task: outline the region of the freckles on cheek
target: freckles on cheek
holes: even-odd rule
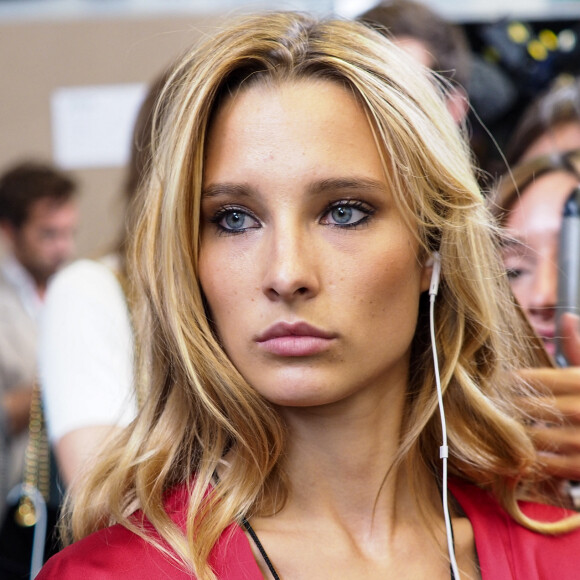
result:
[[[225,259],[221,256],[219,260],[215,259],[207,261],[201,274],[201,282],[203,291],[210,308],[214,322],[218,326],[218,330],[223,330],[230,324],[239,324],[239,317],[243,309],[242,303],[249,297],[250,293],[247,282],[247,270],[244,266],[244,262],[233,257]]]
[[[218,285],[212,289],[212,296],[209,302],[213,312],[216,317],[221,317],[228,316],[235,312],[235,307],[238,302],[238,290],[235,288]]]
[[[374,294],[378,302],[382,302],[384,307],[393,301],[407,301],[412,299],[415,295],[417,299],[421,291],[421,272],[413,256],[408,260],[385,259],[370,275],[370,285],[374,290]]]

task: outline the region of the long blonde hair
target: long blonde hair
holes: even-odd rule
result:
[[[131,269],[140,298],[136,315],[142,356],[138,376],[148,384],[148,396],[136,420],[96,466],[79,496],[71,519],[74,540],[115,521],[150,539],[130,516],[132,506],[139,506],[160,534],[200,579],[215,578],[208,564],[208,554],[225,528],[245,515],[271,513],[282,506],[287,488],[282,463],[286,435],[283,423],[273,407],[249,386],[223,351],[208,320],[198,273],[200,200],[207,130],[222,99],[255,82],[275,84],[300,79],[326,79],[348,88],[365,111],[383,160],[387,182],[411,230],[416,233],[425,255],[437,249],[441,254],[443,277],[437,304],[437,332],[450,447],[450,473],[491,490],[514,519],[533,529],[551,533],[566,530],[578,522],[543,524],[526,519],[515,500],[534,491],[540,481],[536,455],[513,398],[528,393],[526,385],[514,378],[512,369],[534,364],[536,356],[526,342],[526,329],[513,305],[496,247],[496,235],[474,177],[469,150],[446,110],[441,82],[408,58],[386,38],[356,22],[318,20],[296,13],[270,13],[241,19],[186,55],[170,77],[158,104],[163,123],[154,128],[152,167],[145,191],[145,207],[134,236]],[[438,474],[437,458],[441,435],[426,319],[428,302],[422,299],[412,350],[410,380],[397,467],[407,470],[419,505]],[[186,537],[163,510],[164,494],[175,484],[185,483],[189,494]],[[209,484],[220,466],[220,480]]]

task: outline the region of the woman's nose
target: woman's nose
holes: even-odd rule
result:
[[[317,267],[317,254],[315,246],[303,228],[284,228],[284,231],[278,232],[267,241],[268,247],[264,268],[263,291],[270,300],[292,301],[300,298],[307,299],[316,295],[320,287],[319,273]]]
[[[529,304],[531,312],[537,315],[541,315],[547,318],[554,315],[557,302],[557,291],[558,267],[557,263],[554,259],[547,257],[543,257],[539,262],[538,266],[534,275]]]

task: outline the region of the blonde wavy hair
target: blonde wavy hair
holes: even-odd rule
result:
[[[445,108],[442,81],[412,61],[383,36],[360,23],[317,19],[297,13],[269,13],[240,19],[186,55],[171,75],[159,100],[157,115],[164,120],[154,128],[152,169],[145,187],[145,207],[134,236],[130,268],[136,287],[140,349],[139,380],[148,384],[148,395],[137,417],[93,470],[83,488],[78,491],[70,523],[74,540],[112,523],[120,523],[161,547],[130,515],[137,505],[180,559],[202,580],[216,578],[208,563],[210,551],[226,527],[242,517],[276,512],[283,505],[288,487],[283,466],[286,432],[278,413],[242,377],[222,349],[208,316],[198,272],[200,203],[206,141],[213,115],[224,98],[255,84],[275,85],[305,79],[325,79],[347,88],[365,111],[384,164],[385,178],[411,231],[416,234],[425,256],[437,249],[441,255],[443,278],[437,302],[437,335],[448,427],[450,474],[490,490],[517,522],[544,533],[558,533],[579,525],[577,520],[549,523],[534,522],[520,512],[516,499],[532,495],[541,482],[536,454],[523,425],[528,418],[514,403],[515,397],[534,395],[513,376],[512,369],[535,364],[538,356],[525,340],[529,330],[514,307],[497,250],[497,236],[474,177],[469,150]],[[419,505],[425,504],[439,472],[438,458],[441,432],[428,332],[428,299],[423,297],[412,349],[410,379],[398,459],[389,476],[406,469]],[[166,492],[179,483],[187,485],[189,498],[185,536],[162,508]]]

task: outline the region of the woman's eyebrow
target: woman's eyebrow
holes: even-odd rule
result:
[[[529,245],[522,239],[518,237],[511,236],[507,236],[500,240],[500,248],[503,252],[514,253],[529,252],[530,250]]]
[[[226,183],[221,183],[211,184],[203,188],[201,194],[202,198],[210,198],[222,196],[237,197],[250,197],[253,193],[253,189],[247,184],[241,184],[224,182]]]
[[[365,191],[369,192],[374,191],[384,192],[386,188],[385,183],[371,178],[354,176],[356,177],[349,177],[327,178],[315,181],[308,186],[308,192],[315,195],[331,191],[350,190]]]
[[[372,191],[385,192],[385,184],[381,181],[365,177],[332,177],[314,181],[307,186],[308,193],[312,195],[317,195],[334,191],[335,192],[343,190]],[[249,184],[224,182],[220,183],[210,184],[202,189],[202,198],[210,198],[222,196],[239,197],[247,197],[251,196],[255,193],[254,189]]]

